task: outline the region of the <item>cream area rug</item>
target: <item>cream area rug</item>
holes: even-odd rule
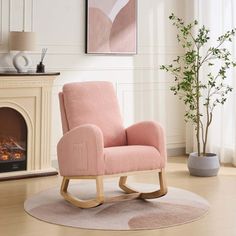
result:
[[[199,219],[205,215],[209,209],[209,205],[207,201],[201,197],[191,192],[182,189],[170,187],[168,189],[168,193],[164,197],[153,200],[144,200],[138,199],[121,202],[103,204],[97,207],[88,209],[81,209],[74,206],[64,200],[59,193],[60,189],[57,187],[39,193],[25,201],[24,207],[26,212],[32,216],[43,221],[59,225],[75,227],[87,229],[116,230],[140,230],[155,229],[174,226],[191,222]],[[87,182],[79,182],[76,184],[71,184],[69,191],[85,199],[94,196],[95,192],[95,185],[89,181]],[[113,182],[105,182],[104,188],[105,192],[105,196],[111,196],[117,194],[121,194],[122,192],[118,187],[118,183]],[[134,187],[143,191],[153,190],[158,187],[153,185],[141,184],[135,184]]]

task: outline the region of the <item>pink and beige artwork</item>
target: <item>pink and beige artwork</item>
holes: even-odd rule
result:
[[[131,54],[136,54],[136,9],[137,5],[136,0],[87,0],[87,13],[88,17],[87,24],[87,53],[108,53]]]

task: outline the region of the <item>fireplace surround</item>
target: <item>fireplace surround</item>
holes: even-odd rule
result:
[[[29,177],[54,175],[58,173],[51,165],[51,160],[50,156],[51,152],[50,148],[51,126],[51,100],[52,92],[51,92],[54,79],[60,74],[58,73],[45,73],[41,74],[19,73],[0,73],[0,181],[4,180]]]

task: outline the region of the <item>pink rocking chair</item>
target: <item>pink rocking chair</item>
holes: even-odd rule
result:
[[[167,193],[167,189],[164,170],[166,162],[166,154],[165,139],[163,129],[158,123],[146,121],[135,124],[125,129],[122,124],[122,120],[115,91],[111,82],[77,82],[64,85],[63,90],[59,95],[63,132],[63,136],[59,142],[57,149],[60,174],[63,178],[61,189],[62,196],[68,201],[78,207],[83,208],[89,208],[97,206],[105,202],[109,202],[136,198],[149,199],[161,197]],[[153,171],[159,174],[159,180],[160,188],[153,192],[140,192],[131,188],[126,184],[128,175],[145,173]],[[82,200],[72,195],[67,191],[70,179],[96,179],[97,196],[93,199],[89,200]],[[103,177],[120,176],[119,187],[128,194],[107,198],[104,196],[103,185]]]

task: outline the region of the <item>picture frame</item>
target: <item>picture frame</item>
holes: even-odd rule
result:
[[[85,50],[87,54],[117,54],[130,55],[137,54],[137,0],[86,0],[86,50]]]

